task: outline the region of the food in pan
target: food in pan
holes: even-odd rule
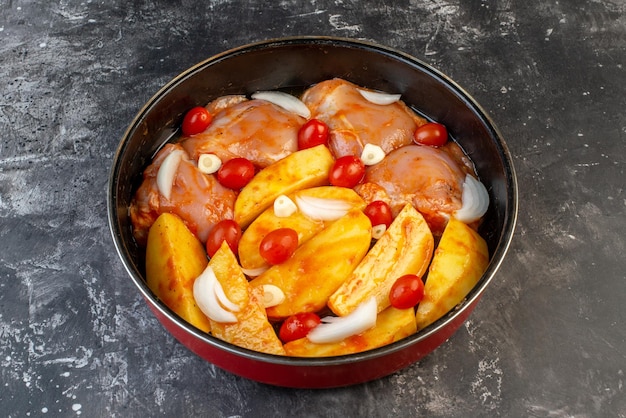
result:
[[[472,162],[450,137],[443,125],[428,121],[401,101],[400,95],[369,90],[341,79],[330,79],[307,88],[301,96],[272,91],[216,98],[205,107],[191,109],[183,121],[181,137],[161,149],[147,168],[129,209],[136,241],[146,247],[146,271],[148,287],[171,309],[200,330],[239,346],[272,354],[315,357],[353,353],[390,344],[426,327],[460,304],[485,271],[489,258],[484,240],[476,231],[490,203],[487,191],[477,177]]]

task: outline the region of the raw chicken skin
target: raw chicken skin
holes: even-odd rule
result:
[[[133,234],[139,245],[145,246],[149,229],[160,214],[166,212],[178,215],[192,232],[204,243],[210,231],[216,223],[223,219],[232,219],[236,193],[232,190],[221,186],[214,176],[201,173],[193,162],[189,160],[185,154],[178,167],[169,200],[160,194],[157,186],[156,177],[163,160],[174,150],[183,150],[179,144],[167,144],[156,156],[151,165],[146,168],[143,175],[143,182],[137,191],[131,203],[130,214],[133,227]]]
[[[207,109],[215,111],[211,125],[203,132],[184,139],[180,142],[192,160],[197,161],[199,154],[210,153],[215,154],[224,162],[236,157],[243,157],[249,160],[259,168],[263,168],[283,158],[297,150],[297,137],[298,131],[305,121],[303,118],[280,107],[264,100],[242,100],[242,96],[226,96],[207,106]]]
[[[358,91],[358,86],[342,79],[332,79],[320,83],[306,90],[301,99],[312,112],[311,117],[325,122],[329,127],[330,131],[329,148],[336,158],[348,155],[360,156],[364,145],[368,143],[379,146],[387,153],[402,146],[412,144],[414,131],[426,121],[414,113],[401,101],[386,105],[380,105],[374,104],[365,99]]]
[[[367,168],[364,182],[355,189],[368,203],[377,200],[383,200],[390,204],[394,218],[406,203],[411,203],[424,217],[434,235],[440,236],[452,213],[461,208],[463,185],[466,174],[471,172],[471,168],[466,165],[467,161],[459,161],[458,157],[463,153],[455,143],[450,142],[441,148],[418,145],[409,145],[390,152],[382,162]]]

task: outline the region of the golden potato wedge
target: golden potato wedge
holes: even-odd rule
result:
[[[269,232],[281,228],[290,228],[298,232],[298,242],[300,246],[327,226],[332,221],[315,220],[298,211],[287,217],[279,217],[274,214],[273,206],[270,206],[254,220],[244,232],[239,242],[238,253],[241,266],[246,269],[255,269],[263,267],[266,263],[259,253],[259,247],[262,240]],[[354,208],[362,210],[365,206],[364,200],[355,192],[351,189],[339,187],[323,186],[301,190],[287,195],[294,203],[297,196],[308,196],[317,198],[339,200],[347,202]]]
[[[367,252],[371,239],[371,222],[360,210],[353,210],[320,232],[297,249],[290,259],[281,264],[273,266],[264,273],[250,282],[252,286],[259,287],[265,284],[272,284],[280,288],[286,296],[283,302],[267,309],[268,316],[273,319],[281,319],[300,312],[316,312],[325,306],[329,296],[340,286]]]
[[[227,244],[223,242],[220,248],[211,259],[209,263],[222,287],[227,297],[242,309],[238,312],[233,312],[238,320],[234,323],[222,323],[211,320],[211,332],[215,337],[241,347],[265,353],[283,355],[285,354],[282,344],[268,320],[262,303],[263,297],[263,289],[251,288],[247,280],[241,271],[236,258]]]
[[[329,171],[335,160],[326,146],[320,145],[315,147],[295,152],[260,171],[241,191],[235,202],[234,219],[242,228],[246,228],[256,217],[272,204],[277,197],[282,194],[288,194],[297,190],[327,184]]]
[[[462,301],[476,284],[486,269],[489,261],[489,256],[486,242],[478,233],[461,221],[451,218],[444,231],[432,261],[425,284],[423,300],[418,305],[416,314],[417,328],[421,329],[432,323],[444,315]]]
[[[208,262],[204,247],[200,242],[189,230],[184,223],[178,216],[163,212],[149,229],[146,251],[146,279],[148,287],[153,291],[157,298],[161,299],[167,306],[188,322],[202,331],[209,332],[210,324],[208,319],[197,306],[193,294],[193,284],[195,280],[204,270]]]
[[[337,316],[345,316],[352,312],[358,305],[372,297],[376,297],[379,312],[389,306],[389,292],[394,282],[400,277],[406,274],[415,274],[421,277],[426,272],[433,253],[434,243],[433,236],[423,216],[408,203],[393,221],[389,228],[375,244],[354,271],[350,277],[329,299],[328,306]]]
[[[343,355],[365,351],[386,345],[406,337],[416,332],[416,327],[414,309],[397,309],[391,306],[378,314],[376,326],[360,334],[349,337],[340,342],[335,343],[319,344],[314,343],[305,338],[289,342],[284,345],[287,356],[310,357],[321,357]]]

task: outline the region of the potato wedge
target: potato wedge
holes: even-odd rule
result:
[[[476,284],[486,269],[489,261],[489,256],[486,242],[478,233],[461,221],[451,218],[444,231],[432,261],[425,284],[424,297],[418,306],[416,314],[417,328],[421,329],[432,323],[444,315],[462,301]]]
[[[327,184],[329,171],[335,160],[326,146],[320,145],[315,147],[295,152],[262,170],[242,189],[235,202],[234,218],[242,228],[246,228],[256,217],[272,204],[277,197],[282,194],[288,194],[297,190]]]
[[[313,219],[298,211],[287,217],[277,217],[274,213],[273,206],[270,206],[250,224],[243,234],[239,242],[238,252],[241,266],[246,269],[256,269],[266,266],[266,262],[259,253],[259,246],[263,238],[271,231],[280,228],[291,228],[297,232],[300,246],[332,222]],[[324,186],[305,189],[289,194],[288,197],[295,202],[297,196],[307,196],[326,199],[340,200],[348,203],[354,208],[362,210],[365,206],[364,200],[355,192],[351,189],[338,187]]]
[[[252,286],[257,287],[267,284],[273,284],[281,289],[287,298],[281,303],[266,310],[270,319],[282,319],[300,312],[316,312],[324,307],[329,297],[345,280],[367,252],[371,241],[371,222],[360,210],[353,210],[320,232],[297,249],[290,259],[281,264],[273,266],[264,273],[250,282]]]
[[[208,262],[204,247],[200,242],[189,230],[184,223],[178,216],[164,212],[158,217],[149,230],[146,251],[146,279],[148,287],[171,309],[185,320],[202,331],[209,332],[210,324],[208,319],[197,306],[193,296],[193,284],[195,280],[204,270]]]
[[[397,309],[391,306],[378,314],[376,326],[358,335],[349,337],[340,342],[324,344],[317,344],[310,341],[306,338],[299,339],[288,343],[284,345],[287,356],[312,357],[321,357],[343,355],[365,351],[386,345],[406,337],[416,332],[416,327],[414,309]]]
[[[220,248],[211,259],[209,263],[228,298],[234,303],[240,306],[241,310],[234,313],[237,318],[237,322],[229,324],[222,323],[211,320],[211,332],[215,337],[241,347],[265,353],[283,355],[285,354],[282,344],[268,320],[262,303],[263,297],[263,288],[250,288],[247,280],[241,271],[236,258],[227,244],[223,242]]]
[[[379,312],[390,306],[389,297],[389,292],[396,279],[406,274],[415,274],[421,277],[426,272],[433,253],[434,241],[432,234],[422,215],[408,203],[394,220],[382,237],[378,240],[356,268],[350,277],[329,299],[328,306],[337,316],[345,316],[352,312],[358,305],[372,297],[376,297]]]

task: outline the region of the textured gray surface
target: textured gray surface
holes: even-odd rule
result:
[[[7,416],[211,416],[222,417],[291,416],[330,417],[359,416],[441,416],[626,417],[626,261],[626,202],[624,169],[626,149],[626,6],[622,0],[568,1],[369,1],[221,0],[164,2],[0,0],[0,411]],[[417,364],[387,378],[348,388],[315,391],[275,388],[242,379],[219,370],[189,352],[162,329],[131,284],[115,254],[107,226],[105,201],[108,171],[118,140],[143,103],[177,73],[217,52],[249,42],[286,35],[334,35],[374,41],[412,54],[451,76],[483,105],[507,140],[515,160],[520,186],[520,214],[516,237],[499,273],[468,322],[448,342]]]

